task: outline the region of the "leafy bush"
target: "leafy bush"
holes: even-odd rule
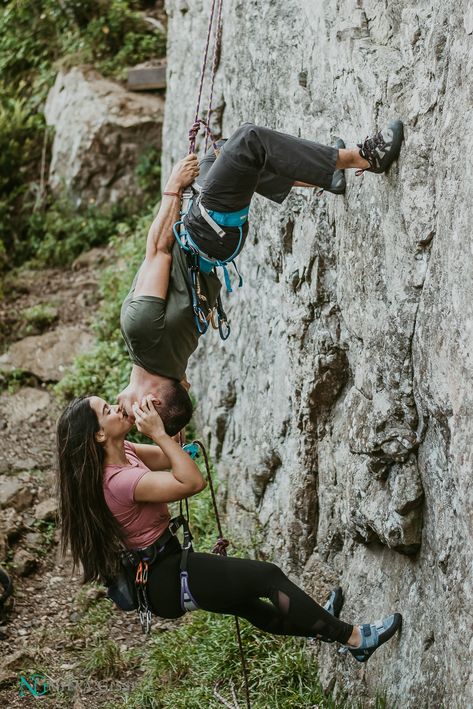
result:
[[[26,330],[27,334],[38,334],[58,319],[58,311],[56,307],[47,303],[42,303],[24,309],[21,314],[26,323]]]
[[[121,215],[89,209],[80,214],[64,202],[45,201],[40,191],[41,172],[47,172],[48,143],[42,108],[58,66],[66,67],[82,63],[91,63],[103,74],[123,78],[126,67],[151,58],[165,56],[165,37],[144,20],[139,10],[142,4],[135,0],[5,0],[0,8],[0,168],[0,269],[20,263],[35,256],[36,264],[68,262],[84,249],[104,242],[114,230],[117,220],[123,218],[123,206]],[[157,168],[144,160],[140,168],[143,181],[158,174]],[[152,192],[145,190],[145,199]]]
[[[66,199],[54,201],[48,209],[35,211],[30,214],[27,219],[28,231],[28,241],[23,245],[22,254],[22,260],[31,259],[34,265],[38,266],[49,265],[65,265],[69,263],[82,252],[96,246],[106,243],[128,222],[132,223],[136,220],[131,216],[126,204],[121,203],[110,208],[104,207],[100,208],[95,205],[87,205],[85,209],[78,210]]]
[[[27,239],[29,213],[35,200],[35,190],[39,176],[39,169],[44,131],[44,118],[31,112],[25,100],[20,98],[10,98],[4,94],[4,86],[0,85],[1,96],[0,101],[0,242],[2,246],[0,250],[0,267],[6,264],[8,254],[19,252]]]

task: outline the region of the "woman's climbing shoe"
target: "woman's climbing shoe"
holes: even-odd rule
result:
[[[362,143],[358,144],[359,153],[362,158],[368,161],[370,167],[362,169],[356,171],[355,175],[360,175],[367,170],[376,173],[382,173],[386,171],[399,154],[401,145],[403,138],[403,124],[400,120],[396,120],[389,123],[387,127],[376,133],[372,136],[365,139]]]
[[[347,647],[348,651],[360,662],[366,662],[378,648],[392,637],[401,626],[402,622],[402,616],[398,612],[384,619],[371,624],[366,624],[359,626],[362,639],[360,646],[356,648]]]
[[[337,587],[331,591],[323,607],[326,611],[335,617],[338,618],[340,614],[342,606],[344,601],[343,594],[341,587]],[[335,640],[327,639],[319,635],[317,638],[323,642],[331,643]]]
[[[334,171],[330,187],[320,191],[319,195],[324,191],[326,191],[335,194],[345,194],[346,189],[345,171],[342,169],[338,169]],[[336,140],[334,147],[337,149],[345,149],[346,147],[345,142],[340,138]]]
[[[339,617],[341,609],[343,605],[343,593],[341,587],[338,587],[330,592],[329,596],[324,605],[323,608],[332,615],[337,618]]]

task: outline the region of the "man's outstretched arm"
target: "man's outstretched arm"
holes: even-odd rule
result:
[[[180,197],[172,195],[163,195],[160,208],[149,230],[147,239],[145,260],[140,270],[134,293],[135,296],[150,295],[166,299],[172,261],[172,250],[175,240],[172,228],[175,222],[179,219],[181,202]],[[179,195],[200,173],[196,154],[191,154],[176,164],[165,187],[165,192],[173,192]]]

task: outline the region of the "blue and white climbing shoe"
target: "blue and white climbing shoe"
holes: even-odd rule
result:
[[[338,619],[341,609],[343,605],[343,593],[341,587],[338,587],[331,591],[328,598],[323,607],[325,610]]]
[[[342,587],[337,587],[331,591],[328,598],[323,606],[324,610],[325,610],[332,615],[337,618],[339,617],[344,600],[343,596]],[[329,643],[333,643],[335,640],[327,639],[319,635],[317,638],[323,642]]]
[[[345,193],[346,189],[345,170],[343,169],[336,169],[333,174],[332,181],[330,187],[324,188],[325,189],[318,192],[319,196],[324,191],[339,195]],[[345,142],[340,138],[338,138],[335,143],[334,147],[339,150],[340,149],[345,149],[346,147]]]
[[[401,145],[403,138],[403,124],[399,119],[391,122],[386,127],[372,136],[365,139],[362,143],[358,144],[359,152],[360,156],[369,163],[369,167],[355,171],[357,176],[366,171],[377,173],[382,173],[386,171],[392,163],[399,155]]]
[[[401,626],[402,622],[402,616],[398,612],[390,616],[371,624],[366,624],[359,626],[362,638],[361,645],[357,648],[347,648],[357,661],[365,663],[378,648],[392,637]]]

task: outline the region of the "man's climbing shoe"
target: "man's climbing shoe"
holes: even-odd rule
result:
[[[400,120],[396,120],[389,123],[387,127],[373,135],[372,137],[367,137],[362,143],[358,144],[359,153],[362,158],[368,161],[370,167],[362,169],[356,171],[355,175],[360,175],[367,171],[378,173],[382,173],[386,171],[392,163],[399,155],[401,145],[403,138],[403,124]]]
[[[360,662],[366,662],[378,648],[392,637],[401,626],[402,622],[402,616],[398,612],[384,619],[371,624],[366,624],[359,626],[362,638],[361,645],[357,648],[347,647],[348,651]]]
[[[329,192],[335,194],[344,194],[346,190],[345,169],[336,169],[333,174],[332,181],[330,187],[322,188],[317,191],[317,196],[321,196],[324,191]],[[344,141],[340,138],[336,140],[334,147],[337,149],[345,149],[346,146]]]

